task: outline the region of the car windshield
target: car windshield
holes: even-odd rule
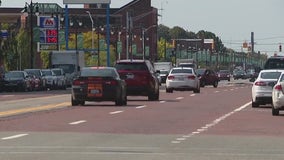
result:
[[[129,70],[142,71],[146,71],[147,69],[147,67],[145,63],[119,63],[115,65],[115,68],[118,70]]]
[[[81,73],[81,77],[114,77],[114,78],[118,77],[118,75],[115,71],[114,69],[95,69],[89,68],[86,68],[82,69]]]
[[[262,72],[260,76],[262,79],[278,79],[281,74],[281,72]]]
[[[56,76],[58,76],[62,75],[62,74],[61,70],[56,69],[58,70],[54,69],[53,72],[54,72]]]
[[[162,70],[160,70],[160,74],[168,74],[168,71]]]
[[[7,72],[9,73],[5,73],[5,78],[20,78],[24,77],[24,73],[22,72]]]
[[[52,71],[50,70],[42,70],[43,74],[46,76],[52,76]]]
[[[25,69],[27,70],[23,70],[25,71],[29,74],[34,75],[38,77],[42,76],[41,75],[41,74],[40,70],[35,70],[31,69],[33,70]]]
[[[205,70],[206,69],[197,69],[196,72],[197,74],[202,75],[204,74]]]
[[[227,70],[220,70],[219,73],[225,74],[229,74],[229,71]]]
[[[271,58],[267,60],[264,66],[264,69],[284,69],[284,57],[280,57],[278,58]]]
[[[182,73],[187,73],[192,74],[193,73],[192,69],[173,69],[171,72],[171,74]]]

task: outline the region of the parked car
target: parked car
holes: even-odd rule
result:
[[[56,89],[57,87],[57,78],[55,73],[50,69],[43,69],[40,71],[42,71],[44,79],[46,79],[46,87],[50,89]]]
[[[6,73],[5,72],[4,79],[4,89],[7,91],[31,91],[32,89],[32,87],[30,81],[31,81],[27,73],[28,72],[22,71],[10,71]]]
[[[152,63],[148,60],[120,60],[116,62],[115,67],[117,70],[121,78],[125,80],[127,85],[127,95],[138,96],[147,96],[149,100],[154,101],[159,100],[159,81],[157,77],[157,75]]]
[[[42,69],[24,69],[24,71],[25,71],[29,74],[34,75],[38,80],[39,78],[40,84],[39,83],[40,87],[39,85],[40,90],[46,90],[47,88],[46,83],[46,79],[45,79],[43,74],[41,70]]]
[[[272,90],[272,115],[275,116],[279,115],[279,111],[282,110],[284,110],[284,73],[281,73],[281,74],[277,82],[274,86]]]
[[[259,107],[259,105],[272,104],[272,91],[275,84],[276,84],[279,77],[284,70],[262,70],[259,74],[257,78],[254,82],[252,88],[252,107]]]
[[[198,76],[200,81],[200,85],[201,87],[205,87],[207,85],[213,85],[214,88],[217,88],[219,81],[219,79],[217,75],[213,70],[209,69],[197,69],[196,72]]]
[[[72,106],[79,105],[79,104],[84,105],[86,100],[87,101],[114,101],[117,106],[127,105],[126,85],[125,81],[121,79],[116,69],[112,67],[85,67],[81,69],[81,72],[79,77],[73,81],[72,88],[72,99],[71,97]]]
[[[166,86],[166,92],[168,93],[172,93],[174,89],[175,90],[181,91],[185,91],[187,90],[192,91],[195,93],[200,93],[200,82],[198,77],[195,72],[193,68],[185,67],[177,67],[171,69],[168,76],[167,75]]]
[[[219,80],[225,80],[230,81],[230,71],[228,70],[221,70],[218,72],[218,76]]]
[[[36,90],[37,91],[42,89],[39,87],[41,87],[40,84],[40,79],[33,74],[29,74],[28,72],[28,75],[30,82],[32,90]]]
[[[60,89],[66,89],[67,85],[67,82],[64,70],[60,68],[52,68],[51,70],[54,72],[57,78],[57,88]]]

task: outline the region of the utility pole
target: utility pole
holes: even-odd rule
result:
[[[251,53],[254,53],[254,43],[255,45],[254,40],[254,32],[251,32]]]

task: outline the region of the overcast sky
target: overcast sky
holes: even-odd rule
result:
[[[221,38],[226,47],[234,49],[237,51],[241,51],[241,44],[245,41],[249,42],[251,33],[254,32],[255,38],[255,51],[260,51],[263,53],[267,52],[271,55],[278,50],[279,43],[284,43],[284,25],[283,14],[284,0],[152,0],[152,6],[153,6],[159,9],[159,14],[163,16],[159,18],[159,22],[169,27],[179,26],[189,31],[197,32],[200,30],[204,30],[212,32]],[[25,1],[21,0],[2,0],[2,7],[24,7]],[[111,8],[118,8],[132,1],[131,0],[111,0]],[[57,3],[63,6],[63,0],[47,0],[51,3]],[[46,3],[46,0],[35,0],[32,2]],[[30,1],[26,1],[26,2],[30,3]]]

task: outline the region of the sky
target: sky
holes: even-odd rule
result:
[[[152,6],[157,8],[161,17],[159,17],[159,23],[167,26],[171,28],[175,26],[181,27],[188,31],[196,32],[203,30],[211,32],[220,37],[222,41],[227,48],[231,48],[237,51],[242,51],[242,42],[250,42],[251,36],[251,32],[254,32],[255,44],[255,52],[259,51],[271,55],[279,51],[279,46],[280,44],[284,45],[284,25],[283,14],[284,0],[152,0]],[[2,0],[2,7],[24,7],[25,2],[30,3],[30,1],[16,0]],[[132,1],[133,0],[111,0],[111,8],[118,8]],[[63,7],[63,0],[48,0],[48,3],[57,3]],[[33,2],[46,3],[46,0],[33,0]],[[70,5],[70,7],[81,7],[79,6],[74,6]]]

